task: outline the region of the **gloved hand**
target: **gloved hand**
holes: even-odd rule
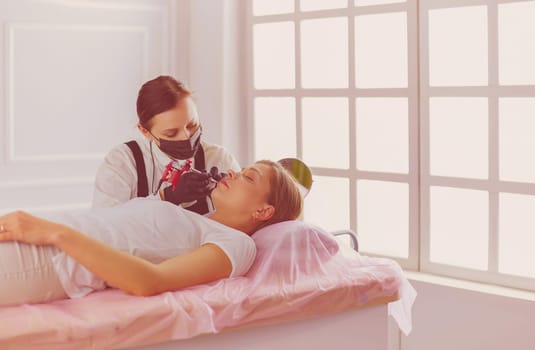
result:
[[[210,169],[210,174],[213,179],[219,182],[222,179],[226,176],[227,176],[227,173],[223,172],[219,172],[219,169],[215,166]]]
[[[209,173],[204,172],[200,173],[194,172],[186,172],[181,175],[174,192],[171,185],[163,189],[163,199],[177,205],[188,202],[194,201],[208,196],[213,188],[209,180],[211,176]]]

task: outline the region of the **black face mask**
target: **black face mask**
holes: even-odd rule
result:
[[[159,149],[174,159],[183,160],[191,158],[194,156],[200,144],[200,137],[202,133],[200,126],[195,133],[187,140],[169,140],[158,138],[160,144]]]

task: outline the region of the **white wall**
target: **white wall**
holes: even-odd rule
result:
[[[245,114],[246,95],[242,93],[246,74],[244,67],[245,63],[243,32],[244,25],[241,14],[242,8],[239,1],[231,0],[196,0],[189,3],[189,18],[190,32],[189,83],[195,92],[195,96],[201,120],[204,126],[204,133],[208,141],[218,143],[229,149],[237,158],[243,166],[249,161],[245,134],[248,119]]]
[[[527,292],[520,292],[503,288],[456,281],[427,276],[423,278],[412,276],[411,281],[418,293],[413,310],[413,331],[408,337],[400,334],[398,340],[391,341],[390,350],[501,350],[505,349],[526,350],[535,349],[535,333],[533,329],[533,320],[535,320],[535,294]]]
[[[140,84],[158,74],[179,70],[173,51],[175,14],[173,1],[159,0],[88,1],[78,0],[2,0],[0,7],[0,212],[16,208],[33,209],[51,209],[88,206],[91,200],[95,171],[107,151],[113,146],[135,135],[136,112],[134,107]]]
[[[114,145],[137,136],[135,103],[138,90],[142,83],[160,74],[171,74],[184,81],[195,91],[206,140],[223,144],[237,155],[239,161],[244,162],[241,126],[244,122],[241,106],[244,102],[239,93],[241,88],[239,8],[237,1],[201,0],[1,0],[0,8],[0,213],[14,209],[47,210],[90,206],[95,171],[105,155]]]

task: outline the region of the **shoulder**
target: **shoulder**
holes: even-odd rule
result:
[[[205,154],[207,169],[213,166],[217,166],[219,169],[224,171],[228,169],[240,170],[240,166],[233,154],[224,147],[216,144],[212,144],[202,141],[201,145],[202,145]]]
[[[216,245],[224,252],[231,262],[232,266],[232,271],[231,276],[237,276],[244,275],[250,268],[256,256],[256,245],[253,239],[248,235],[242,232],[208,219],[211,223],[206,223],[204,235],[201,240],[203,244],[210,243]]]
[[[133,161],[134,160],[132,152],[129,147],[124,143],[122,143],[115,146],[109,151],[105,157],[105,161],[113,160],[122,161],[129,160]]]
[[[132,153],[126,144],[123,143],[115,146],[106,154],[103,160],[98,169],[97,174],[97,181],[101,176],[107,177],[111,174],[122,173],[127,170],[131,172],[135,170],[135,161]]]
[[[203,141],[201,143],[206,156],[210,155],[212,156],[216,156],[214,155],[233,157],[233,155],[224,147],[220,145],[210,143]]]
[[[147,140],[141,138],[137,138],[135,139],[129,140],[116,145],[109,151],[108,155],[126,155],[124,154],[133,155],[132,150],[130,146],[126,144],[129,143],[135,143],[143,154],[150,153],[150,146],[148,141],[147,143]]]
[[[115,146],[109,151],[105,157],[104,161],[109,163],[118,164],[129,163],[134,165],[135,163],[133,152],[127,144],[128,142],[135,141],[139,148],[144,158],[150,155],[150,149],[148,144],[145,140],[139,139],[135,139],[123,142]]]
[[[126,143],[122,143],[115,146],[107,153],[98,169],[96,174],[97,182],[108,181],[118,177],[123,179],[128,178],[132,180],[128,182],[134,181],[137,178],[136,163],[133,153]],[[141,140],[136,140],[140,146],[144,159],[146,153],[145,148],[147,148]],[[112,183],[116,183],[116,181],[112,181]]]

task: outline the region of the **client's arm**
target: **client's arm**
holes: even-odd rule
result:
[[[54,245],[79,262],[92,272],[110,285],[135,295],[151,295],[209,282],[229,276],[232,270],[232,265],[228,257],[217,245],[207,244],[186,255],[174,257],[159,264],[152,263],[113,248],[89,237],[67,226],[38,218],[23,212],[16,212],[0,218],[4,231],[0,233],[0,242],[15,241],[38,245]]]

